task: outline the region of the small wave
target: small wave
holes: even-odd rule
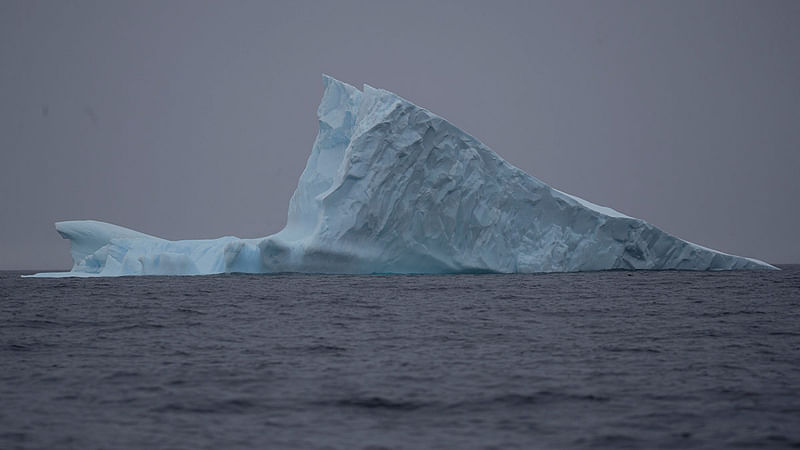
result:
[[[20,352],[25,352],[30,351],[32,350],[30,346],[28,346],[21,344],[11,343],[6,346],[7,349],[11,351]]]
[[[606,396],[591,394],[580,394],[549,391],[540,391],[530,394],[506,394],[493,397],[463,401],[452,404],[446,407],[446,409],[479,409],[487,407],[498,406],[505,408],[511,407],[542,406],[563,402],[608,402],[612,399]]]
[[[493,299],[498,300],[511,300],[521,298],[523,298],[519,296],[514,294],[505,293],[501,293],[493,296]]]
[[[786,331],[772,331],[774,332],[769,332],[768,335],[775,336],[800,336],[800,332]]]
[[[304,348],[305,351],[314,352],[340,352],[347,351],[347,348],[331,345],[312,345]]]
[[[580,438],[575,441],[576,444],[583,445],[587,445],[591,447],[605,448],[638,447],[640,440],[632,436],[621,434],[608,434],[589,438]]]
[[[51,327],[54,326],[59,325],[59,323],[55,321],[43,319],[29,319],[21,322],[22,327],[39,328]]]
[[[603,350],[616,353],[617,352],[622,352],[645,353],[661,353],[660,350],[648,347],[632,347],[610,346],[605,346],[601,348],[604,349]]]
[[[20,443],[25,442],[28,438],[28,434],[23,432],[0,432],[0,439],[4,440],[8,440],[13,442]]]
[[[141,372],[120,370],[111,373],[103,377],[106,380],[127,379],[141,376]]]
[[[793,440],[789,437],[782,435],[767,435],[760,437],[754,437],[731,442],[731,447],[761,447],[770,448],[776,445],[783,447],[800,448],[800,440]]]
[[[176,310],[179,312],[183,313],[192,314],[203,315],[207,315],[207,313],[205,312],[189,308],[177,308]]]
[[[140,329],[158,329],[165,328],[165,326],[161,324],[153,323],[139,323],[137,324],[132,324],[106,328],[97,331],[102,332],[112,332],[126,331]]]
[[[186,413],[209,414],[230,414],[243,413],[257,405],[249,400],[241,398],[235,398],[222,401],[218,401],[203,403],[192,403],[170,402],[151,409],[152,412],[159,413]]]
[[[591,394],[580,394],[564,393],[548,391],[540,391],[533,394],[526,395],[514,394],[496,397],[491,401],[496,402],[512,404],[526,404],[547,403],[557,401],[575,401],[598,402],[605,402],[610,401],[609,397]]]
[[[377,396],[372,397],[358,397],[343,399],[334,402],[335,406],[362,408],[369,409],[377,409],[403,411],[407,411],[416,410],[428,406],[428,404],[410,401],[396,401]]]

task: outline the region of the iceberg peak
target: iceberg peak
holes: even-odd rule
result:
[[[362,91],[323,73],[323,96],[317,111],[320,129],[289,205],[287,226],[277,234],[257,239],[222,238],[207,240],[169,241],[110,224],[93,221],[58,222],[55,229],[71,243],[74,264],[71,272],[36,274],[40,276],[116,276],[120,275],[302,272],[345,273],[456,273],[477,272],[520,273],[622,269],[672,269],[695,270],[774,269],[771,265],[758,260],[730,255],[681,240],[647,223],[554,189],[510,164],[484,144],[442,118],[390,92],[364,84]]]

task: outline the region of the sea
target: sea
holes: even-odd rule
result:
[[[692,272],[675,271],[626,271],[513,275],[255,275],[233,274],[208,276],[35,279],[20,277],[28,272],[0,272],[0,449],[174,448],[179,449],[286,448],[392,449],[397,448],[800,448],[800,265],[785,265],[781,271]]]

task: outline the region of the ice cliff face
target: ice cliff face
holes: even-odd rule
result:
[[[318,110],[320,129],[310,157],[291,200],[286,228],[276,234],[262,239],[223,238],[212,240],[168,241],[109,224],[92,221],[59,222],[55,225],[60,234],[71,241],[74,266],[66,275],[205,274],[229,272],[417,273],[582,271],[616,269],[662,269],[717,270],[775,268],[758,260],[725,254],[678,239],[645,222],[555,190],[505,161],[485,145],[440,117],[389,92],[364,85],[363,91],[326,76],[324,96]]]

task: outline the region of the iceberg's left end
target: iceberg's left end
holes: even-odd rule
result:
[[[171,241],[112,224],[91,220],[56,222],[55,227],[59,234],[70,241],[73,268],[68,272],[48,272],[29,275],[33,277],[84,277],[138,275],[194,275],[233,272],[255,273],[263,271],[257,239],[241,239],[230,236],[216,239]]]
[[[55,227],[57,232],[65,239],[69,240],[73,266],[69,272],[47,272],[28,275],[32,277],[83,277],[100,276],[108,257],[108,246],[116,239],[159,239],[149,235],[116,225],[93,220],[73,220],[56,222]],[[97,253],[105,248],[106,252]]]

